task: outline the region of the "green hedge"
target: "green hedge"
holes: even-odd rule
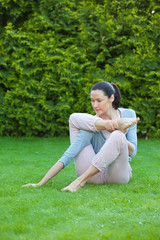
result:
[[[73,112],[92,112],[89,97],[90,87],[97,81],[105,80],[117,83],[122,93],[122,106],[133,108],[142,121],[138,124],[138,135],[145,137],[160,137],[160,115],[159,111],[160,99],[160,60],[159,56],[160,46],[160,9],[158,1],[108,0],[79,0],[36,0],[29,1],[7,0],[1,0],[0,5],[0,126],[0,135],[11,136],[54,136],[68,134],[68,117]]]

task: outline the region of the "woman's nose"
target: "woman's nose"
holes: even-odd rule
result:
[[[96,106],[97,108],[98,104],[95,100],[94,105],[95,108]]]

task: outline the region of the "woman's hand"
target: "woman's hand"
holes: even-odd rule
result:
[[[54,164],[52,168],[48,171],[41,181],[35,184],[34,183],[30,183],[20,186],[24,188],[25,187],[29,187],[31,186],[35,188],[39,186],[41,186],[45,184],[51,179],[59,173],[64,167],[64,163],[59,161],[58,162]]]
[[[36,184],[30,183],[20,186],[24,188],[25,187],[30,187],[31,186],[35,188],[41,185],[38,185],[38,183]]]
[[[95,125],[98,130],[108,130],[110,132],[114,132],[112,131],[116,130],[114,125],[115,121],[109,120],[98,119],[97,121],[96,119]]]

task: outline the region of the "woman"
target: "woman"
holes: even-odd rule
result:
[[[40,182],[36,184],[31,184],[31,183],[21,186],[25,187],[31,186],[35,187],[43,185],[56,175],[60,171],[69,164],[73,157],[75,160],[75,166],[78,177],[73,183],[61,190],[64,191],[69,191],[73,192],[84,186],[86,182],[99,184],[112,183],[127,183],[131,177],[131,170],[129,162],[133,156],[135,156],[137,150],[137,146],[136,123],[140,120],[136,116],[134,111],[130,109],[126,109],[118,108],[121,100],[121,95],[119,89],[115,84],[111,84],[107,82],[99,82],[92,87],[90,95],[91,97],[91,103],[93,108],[96,113],[96,116],[84,113],[75,113],[70,116],[69,123],[71,145],[55,165],[51,168]]]

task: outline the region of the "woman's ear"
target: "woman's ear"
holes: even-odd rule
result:
[[[114,95],[113,93],[109,99],[111,103],[114,101]]]

